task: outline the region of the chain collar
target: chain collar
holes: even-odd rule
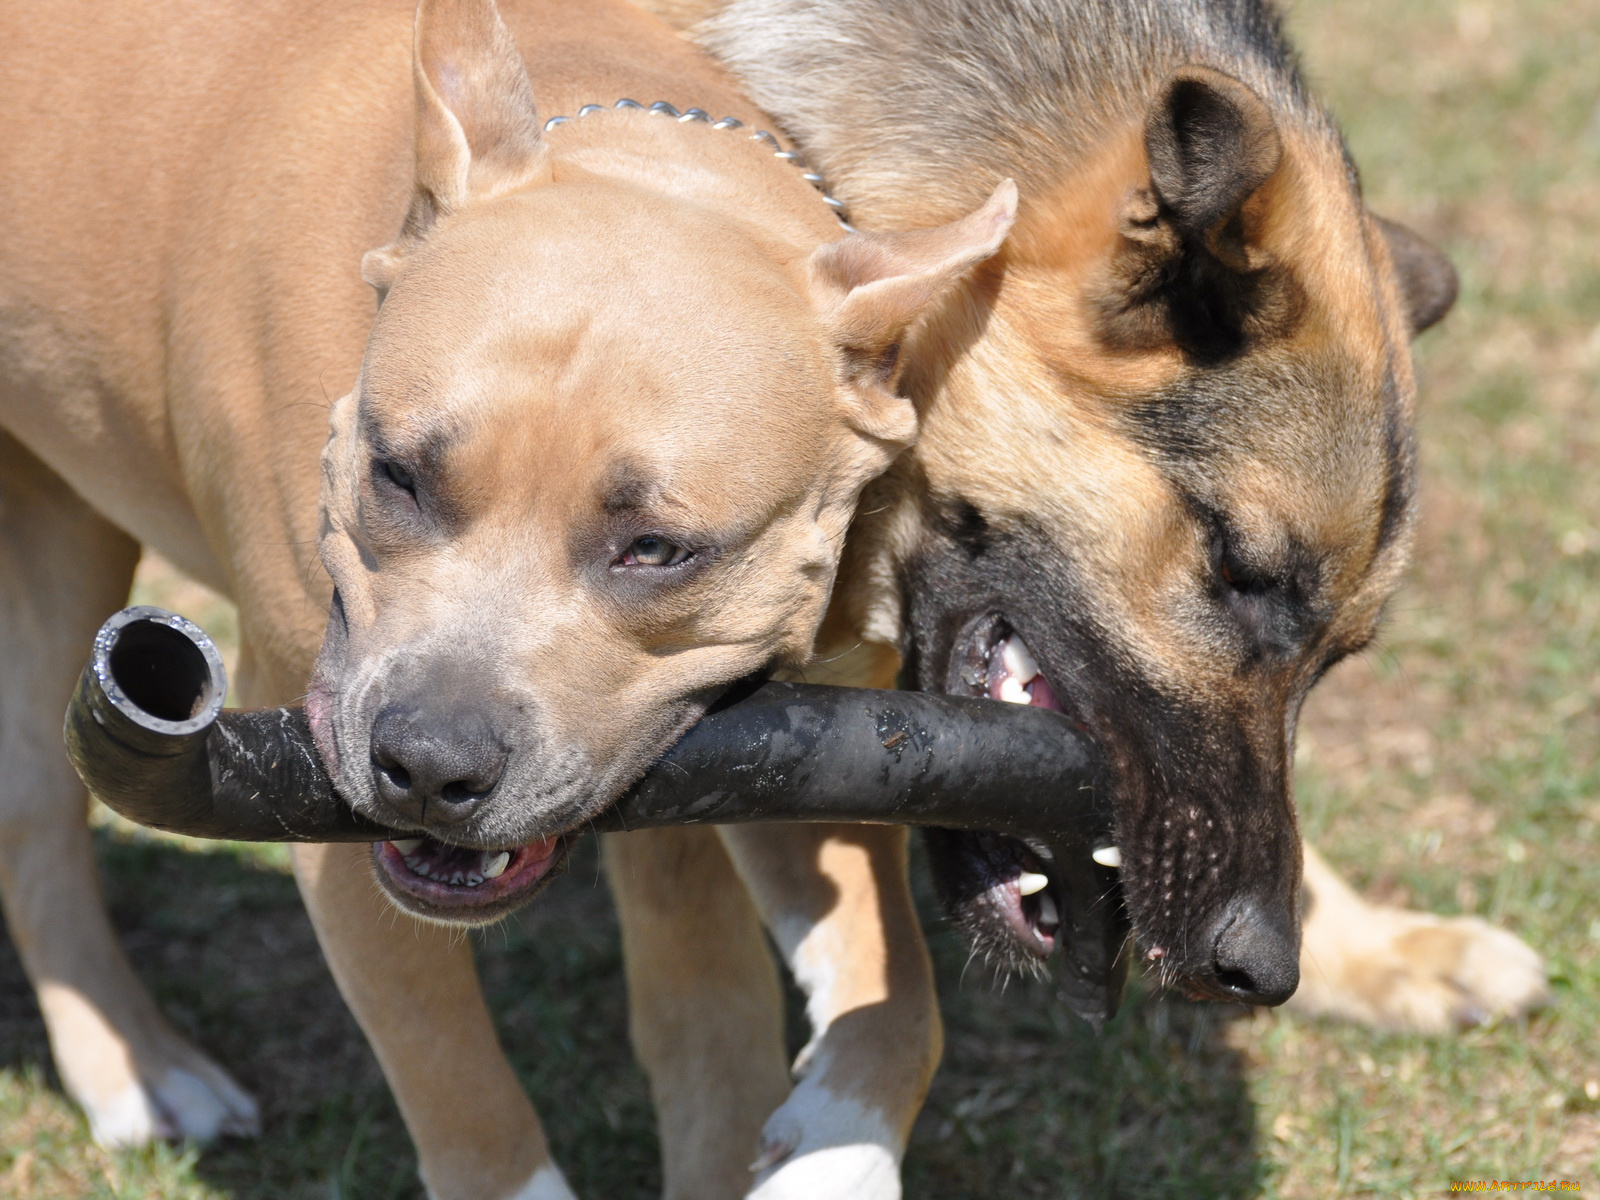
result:
[[[785,150],[774,135],[764,129],[749,135],[748,139],[772,147],[774,157],[791,163],[802,172],[802,178],[813,185],[847,231],[854,232],[854,227],[849,223],[843,204],[827,191],[822,176],[809,168],[797,152]],[[661,115],[669,117],[680,123],[702,121],[719,130],[737,130],[744,127],[742,122],[731,116],[714,121],[706,111],[694,106],[682,112],[668,102],[658,101],[648,106],[624,97],[616,101],[612,108],[616,110],[633,109],[645,111],[648,115]],[[607,109],[601,104],[586,104],[578,110],[576,116],[554,116],[544,122],[544,130],[549,131],[560,125]]]

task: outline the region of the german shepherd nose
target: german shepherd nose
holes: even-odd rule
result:
[[[1290,916],[1279,906],[1247,895],[1229,903],[1212,927],[1218,929],[1213,948],[1213,967],[1217,982],[1237,999],[1250,1004],[1276,1006],[1288,1000],[1297,988],[1299,977],[1299,939]]]
[[[460,822],[474,814],[502,777],[508,756],[487,718],[482,713],[453,707],[444,711],[429,711],[392,703],[381,709],[372,729],[371,756],[378,795],[400,815],[419,824]]]

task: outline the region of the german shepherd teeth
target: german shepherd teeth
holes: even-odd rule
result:
[[[1033,705],[1034,699],[1027,688],[1041,673],[1040,668],[1021,638],[1013,633],[1007,635],[991,650],[988,667],[987,690],[992,699],[1024,705]]]
[[[1020,636],[1013,634],[1002,643],[1001,658],[1007,670],[1024,686],[1041,673],[1039,666]]]
[[[1055,902],[1048,893],[1040,894],[1038,917],[1035,924],[1039,932],[1047,936],[1054,933],[1060,926],[1060,920],[1059,911]]]
[[[410,856],[423,844],[424,838],[409,838],[407,839],[394,839],[390,842],[402,856]]]
[[[488,851],[484,855],[480,869],[484,879],[492,879],[497,878],[504,873],[509,863],[511,856],[510,852],[501,851],[491,855]]]
[[[1024,685],[1018,682],[1015,676],[1007,674],[1001,677],[996,693],[995,698],[1002,701],[1025,705],[1031,705],[1031,697],[1026,690]]]
[[[1122,865],[1122,857],[1117,846],[1113,845],[1096,849],[1091,856],[1094,861],[1103,866],[1114,869],[1120,869]]]
[[[1048,886],[1049,881],[1048,876],[1040,873],[1024,871],[1017,878],[1017,883],[1019,894],[1024,897],[1030,896],[1042,891]]]

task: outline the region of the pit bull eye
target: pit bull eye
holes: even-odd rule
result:
[[[378,472],[392,484],[415,497],[416,488],[413,476],[397,463],[391,460],[381,460],[376,464]]]
[[[657,536],[646,536],[637,539],[630,544],[619,560],[619,564],[625,566],[668,567],[679,565],[692,557],[692,551]]]

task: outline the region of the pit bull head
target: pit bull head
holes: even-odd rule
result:
[[[742,220],[673,190],[683,164],[663,164],[661,187],[568,164],[548,145],[518,50],[488,0],[427,3],[419,10],[415,44],[416,174],[411,208],[398,241],[367,256],[363,273],[383,297],[356,388],[336,404],[324,460],[322,557],[337,591],[308,703],[313,732],[339,789],[359,812],[419,836],[378,846],[379,877],[402,906],[427,917],[468,922],[492,919],[532,893],[561,860],[566,835],[607,806],[737,678],[808,657],[860,488],[914,438],[916,413],[896,392],[899,339],[932,300],[1003,241],[1015,207],[1009,183],[969,217],[941,228],[898,235],[843,235],[815,194],[800,188],[792,204],[753,189]],[[643,113],[603,119],[651,122]]]

